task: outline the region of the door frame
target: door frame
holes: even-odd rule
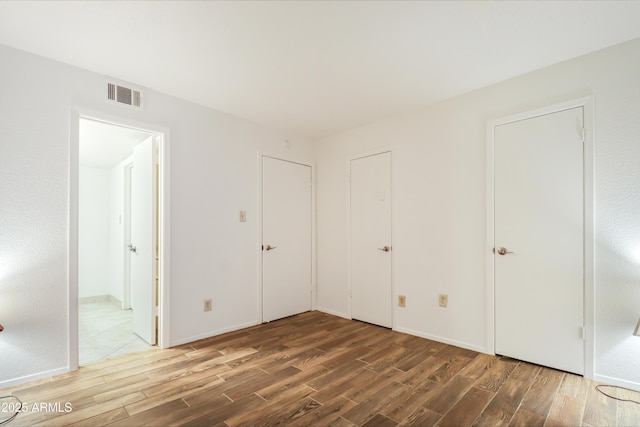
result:
[[[346,160],[346,184],[347,234],[347,308],[348,318],[353,320],[352,311],[352,251],[351,220],[351,161],[386,153],[391,153],[390,177],[391,181],[391,239],[390,246],[394,248],[394,222],[395,200],[394,196],[395,192],[394,167],[394,151],[392,147],[387,146],[363,152],[350,156]],[[396,306],[394,303],[396,295],[395,283],[397,282],[395,275],[396,275],[394,250],[391,250],[391,295],[390,299],[392,318],[392,330],[396,330]]]
[[[159,149],[158,210],[159,217],[158,238],[160,264],[159,271],[159,293],[158,314],[160,318],[158,326],[158,348],[170,348],[170,210],[170,129],[161,125],[143,122],[82,107],[72,107],[70,111],[69,156],[69,199],[68,260],[69,348],[68,371],[77,371],[79,364],[78,307],[78,211],[79,189],[79,120],[83,118],[99,121],[110,124],[137,129],[161,136],[158,143]]]
[[[303,165],[311,168],[311,310],[316,310],[317,306],[317,282],[316,278],[317,274],[316,249],[316,169],[315,162],[310,162],[306,159],[296,158],[295,156],[289,157],[258,150],[257,155],[257,193],[256,226],[257,234],[256,251],[257,269],[256,273],[257,293],[257,324],[264,324],[263,295],[263,260],[262,256],[263,218],[263,158],[265,157],[287,162]]]
[[[487,155],[486,162],[487,166],[486,177],[487,199],[486,272],[486,308],[487,330],[486,348],[489,353],[495,354],[495,271],[493,250],[495,243],[494,205],[495,201],[494,173],[495,135],[494,129],[498,126],[554,113],[582,106],[584,115],[583,122],[585,133],[583,148],[583,181],[584,249],[583,253],[584,271],[583,303],[584,323],[584,378],[594,379],[595,330],[594,257],[594,150],[595,144],[593,95],[584,97],[523,112],[492,120],[487,123],[486,149]]]

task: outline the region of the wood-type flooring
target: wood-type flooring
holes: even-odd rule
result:
[[[640,426],[640,405],[609,399],[595,390],[596,383],[575,375],[514,360],[487,355],[319,312],[308,312],[284,319],[165,350],[153,350],[102,361],[83,367],[79,371],[2,390],[0,395],[14,394],[23,402],[23,411],[7,426],[169,426],[173,425],[234,427],[283,425],[304,426],[561,426]],[[639,399],[631,391],[618,397]],[[9,414],[0,413],[0,421]]]

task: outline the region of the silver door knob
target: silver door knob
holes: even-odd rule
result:
[[[500,247],[497,251],[498,254],[501,255],[511,254],[514,252],[509,251],[505,248],[504,247]]]
[[[135,253],[136,253],[137,250],[136,247],[131,244],[129,244],[128,247],[130,251],[130,252]]]
[[[391,249],[391,247],[389,246],[385,246],[382,248],[377,248],[377,249],[385,252],[389,252]]]
[[[273,247],[269,245],[268,244],[265,248],[264,246],[264,250],[269,251],[277,248],[275,247]]]

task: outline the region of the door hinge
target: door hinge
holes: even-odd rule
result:
[[[586,129],[584,128],[582,128],[581,134],[582,142],[585,142],[586,136]]]
[[[585,340],[586,339],[586,335],[584,326],[580,326],[582,327],[579,327],[579,337],[581,340]]]

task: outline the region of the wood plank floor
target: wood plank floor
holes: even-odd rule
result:
[[[155,350],[94,363],[75,372],[2,390],[0,395],[13,394],[26,404],[27,411],[19,415],[9,426],[165,426],[174,425],[230,427],[284,425],[311,426],[561,426],[640,426],[640,406],[632,403],[615,401],[596,392],[595,383],[574,375],[522,362],[482,354],[378,327],[317,312],[309,312],[285,319],[165,350]],[[49,403],[48,409],[33,411],[33,403]],[[65,413],[67,402],[73,408]]]

